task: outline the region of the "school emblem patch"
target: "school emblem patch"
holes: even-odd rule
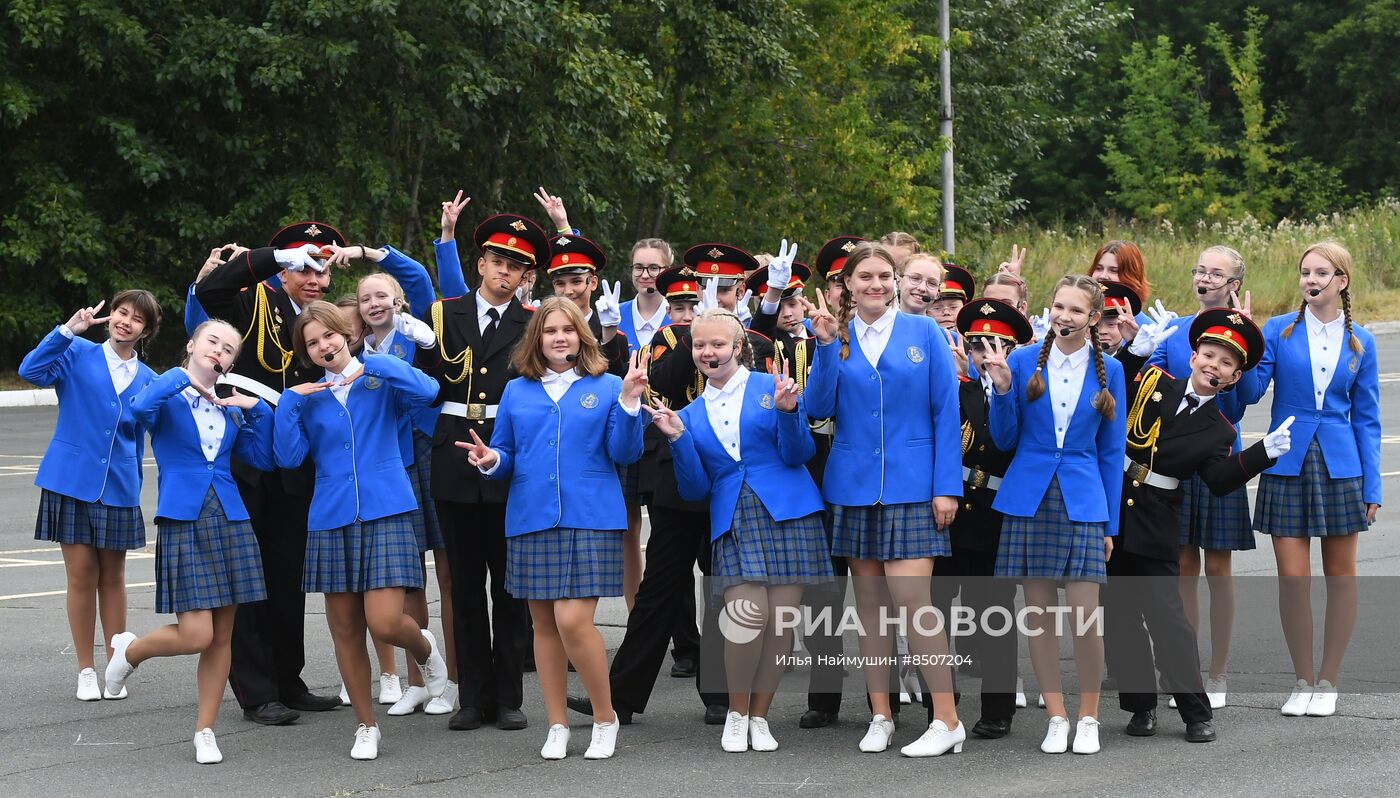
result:
[[[924,358],[924,353],[918,346],[910,346],[907,350],[907,355],[910,361],[917,364],[923,362]]]
[[[369,390],[376,390],[383,386],[383,381],[377,377],[367,376],[364,380],[366,388]]]
[[[764,409],[772,409],[773,405],[773,401],[771,395],[763,394],[760,400],[760,406]]]
[[[406,357],[406,351],[402,344],[395,343],[392,349],[393,354],[401,359]]]
[[[590,392],[580,398],[580,405],[586,409],[594,409],[598,404],[598,396],[594,393]]]

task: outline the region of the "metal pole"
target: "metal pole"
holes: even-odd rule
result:
[[[953,143],[953,113],[951,79],[950,26],[949,0],[940,0],[940,103],[939,107],[940,133],[945,148],[942,157],[942,194],[943,248],[950,256],[955,252],[954,222],[954,164],[952,147]]]

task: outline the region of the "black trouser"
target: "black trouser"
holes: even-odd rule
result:
[[[231,664],[229,682],[239,706],[248,709],[307,693],[307,686],[300,676],[305,663],[304,633],[305,595],[302,588],[310,496],[287,494],[280,471],[260,472],[250,483],[240,475],[236,481],[259,545],[267,596],[266,600],[238,605],[231,640]]]
[[[497,709],[520,709],[523,699],[523,662],[532,631],[526,602],[511,597],[505,590],[506,572],[505,503],[464,503],[436,500],[435,505],[447,547],[447,556],[452,579],[452,596],[460,707],[474,707],[489,715]],[[487,588],[488,573],[490,578],[489,604]]]
[[[695,613],[693,570],[698,560],[703,574],[710,572],[710,527],[708,514],[661,507],[654,504],[649,507],[651,530],[647,546],[644,574],[629,616],[625,636],[615,656],[609,673],[614,707],[631,712],[644,712],[674,631],[688,620],[692,625]],[[722,653],[717,657],[699,657],[696,684],[703,704],[728,704],[727,693],[707,692],[699,688],[707,678],[704,670],[723,666],[722,646],[716,646]],[[708,601],[703,632],[714,642],[721,641],[717,629],[718,603]],[[724,682],[722,670],[716,683]]]
[[[804,644],[812,659],[807,703],[808,709],[834,714],[839,713],[842,700],[843,683],[846,671],[838,660],[844,653],[844,640],[842,634],[823,634],[815,632],[804,637]],[[835,585],[811,585],[804,590],[803,602],[811,607],[812,617],[819,618],[829,611],[830,625],[818,623],[817,628],[835,632],[842,616],[847,585],[848,565],[845,557],[833,557],[831,561],[836,578]],[[828,523],[828,541],[830,533],[830,524]]]
[[[1213,715],[1201,681],[1196,634],[1186,619],[1178,586],[1179,562],[1147,558],[1116,549],[1107,565],[1108,581],[1102,602],[1105,612],[1105,648],[1114,652],[1115,675],[1119,683],[1120,709],[1134,713],[1155,709],[1158,694],[1148,688],[1156,685],[1156,666],[1160,666],[1164,685],[1175,697],[1182,720],[1187,723],[1211,720]]]
[[[974,613],[974,634],[957,638],[958,653],[975,657],[981,671],[981,718],[987,720],[1010,720],[1015,712],[1015,685],[1018,669],[1018,635],[1014,625],[1016,581],[993,578],[997,552],[954,547],[952,557],[936,557],[932,585],[932,602],[951,626],[953,598],[960,595],[960,604]],[[1014,624],[1004,635],[988,635],[980,622],[989,607],[1004,607],[1011,615]],[[923,701],[932,722],[932,699],[925,686]],[[956,669],[953,670],[956,696]]]

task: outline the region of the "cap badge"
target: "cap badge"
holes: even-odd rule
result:
[[[996,312],[994,307],[989,304],[983,304],[979,312],[980,312],[984,315],[991,315]]]
[[[318,226],[313,224],[304,230],[304,234],[310,237],[315,237],[321,234],[322,232]]]
[[[594,409],[598,404],[598,398],[595,393],[589,392],[584,395],[580,400],[580,405],[586,409]]]
[[[984,322],[981,326],[981,331],[986,332],[990,332],[992,328],[990,322]]]
[[[517,238],[513,236],[508,238],[507,246],[514,246],[517,242]]]
[[[707,254],[710,258],[715,259],[721,257],[724,253],[716,247],[712,247],[712,248]]]
[[[716,274],[720,271],[721,264],[717,263],[710,263],[709,268],[711,273]]]
[[[560,236],[556,243],[559,246],[567,246],[572,242],[568,237]]]
[[[854,241],[847,240],[840,248],[845,252],[850,253],[854,249],[856,245]]]
[[[569,263],[570,258],[569,254],[563,254],[561,257],[561,263],[565,264]]]
[[[1242,325],[1242,319],[1241,314],[1237,313],[1233,313],[1228,316],[1228,318],[1233,325]]]
[[[923,362],[924,358],[924,354],[920,348],[916,346],[910,346],[907,350],[907,355],[910,361],[917,364]]]
[[[518,232],[523,232],[527,229],[527,225],[523,221],[519,220],[514,220],[510,225],[510,227]]]

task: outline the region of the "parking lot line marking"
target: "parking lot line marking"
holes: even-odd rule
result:
[[[30,598],[57,596],[66,594],[66,590],[51,591],[5,595],[0,595],[0,601],[15,600]],[[128,589],[138,588],[155,587],[155,582],[148,582],[146,583],[134,583],[126,585]]]
[[[63,560],[23,560],[16,558],[0,558],[0,568],[28,567],[50,565],[63,565]],[[138,552],[129,552],[127,558],[128,562],[132,560],[151,559],[154,557],[154,553]]]

